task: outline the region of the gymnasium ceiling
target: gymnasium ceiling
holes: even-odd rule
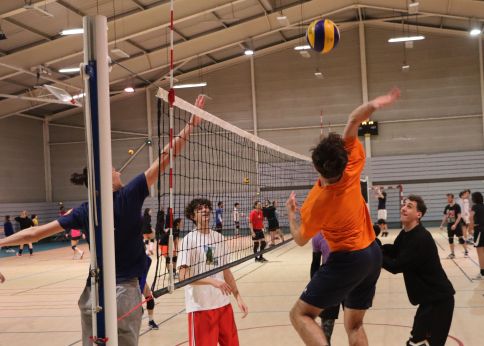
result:
[[[109,24],[109,51],[116,47],[127,53],[129,58],[110,54],[115,62],[110,73],[111,92],[114,98],[126,97],[122,90],[129,84],[141,89],[149,84],[166,85],[164,78],[168,74],[169,1],[137,0],[9,0],[0,2],[0,28],[7,37],[0,41],[0,120],[12,116],[28,117],[42,120],[46,117],[51,120],[79,111],[75,106],[54,103],[52,96],[43,85],[49,84],[63,89],[73,96],[82,93],[82,82],[78,73],[70,74],[57,72],[60,68],[78,66],[82,62],[83,36],[60,36],[61,29],[82,27],[82,16],[99,14],[107,16]],[[304,29],[309,21],[324,16],[330,17],[343,31],[356,26],[362,21],[366,25],[401,31],[403,22],[408,30],[423,32],[438,34],[467,36],[471,25],[484,23],[484,1],[474,0],[334,0],[175,0],[175,75],[180,81],[198,75],[201,69],[204,73],[249,59],[242,52],[248,47],[261,55],[277,51],[303,43]],[[408,3],[419,1],[418,14],[408,14]],[[286,15],[287,21],[276,19]]]

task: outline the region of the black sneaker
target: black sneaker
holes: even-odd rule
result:
[[[152,320],[148,323],[150,329],[157,330],[159,329],[158,325]]]
[[[268,260],[261,256],[259,260],[261,262],[268,262]]]

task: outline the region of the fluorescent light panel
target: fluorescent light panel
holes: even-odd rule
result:
[[[71,67],[67,68],[62,68],[57,71],[60,73],[75,73],[80,72],[80,68],[78,67]]]
[[[83,28],[72,28],[70,29],[66,29],[62,30],[60,34],[64,36],[71,35],[76,35],[83,34]]]
[[[390,43],[404,42],[421,40],[425,39],[425,36],[421,35],[416,35],[418,36],[407,36],[390,38],[388,41]]]
[[[468,33],[472,36],[476,36],[480,35],[482,31],[480,31],[482,30],[478,28],[474,28]]]
[[[191,88],[199,87],[203,87],[207,85],[207,83],[206,82],[202,82],[200,83],[194,83],[180,84],[173,86],[174,89]]]
[[[309,50],[311,48],[310,45],[302,45],[294,47],[294,50],[298,51],[305,50]]]

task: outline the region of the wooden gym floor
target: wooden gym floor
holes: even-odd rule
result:
[[[80,319],[76,303],[85,283],[89,262],[88,251],[83,260],[73,260],[70,246],[36,253],[31,257],[27,254],[22,257],[5,257],[0,259],[0,270],[7,278],[6,284],[0,285],[0,345],[34,345],[39,346],[80,345]],[[241,292],[250,310],[249,316],[243,320],[234,304],[241,345],[302,345],[288,318],[288,312],[308,281],[311,256],[311,245],[300,248],[292,242],[267,254],[268,263],[261,264],[248,261],[232,269]],[[484,341],[484,329],[481,324],[484,319],[484,281],[471,281],[478,271],[476,252],[472,247],[470,258],[464,258],[461,249],[457,245],[456,260],[445,259],[448,253],[448,246],[443,233],[434,229],[433,234],[438,246],[443,265],[457,292],[454,317],[447,345],[481,345]],[[373,307],[366,315],[365,326],[371,345],[405,345],[416,308],[408,302],[402,276],[382,271]],[[140,345],[187,345],[187,319],[184,311],[183,290],[178,290],[174,294],[161,297],[156,301],[155,320],[161,325],[159,330],[148,330],[146,311],[143,317]],[[336,323],[332,345],[348,344],[341,319]],[[398,231],[393,230],[388,238],[382,238],[383,243],[392,242]]]

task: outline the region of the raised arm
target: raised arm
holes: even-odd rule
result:
[[[159,170],[163,171],[169,164],[169,143],[163,149],[160,157],[156,159],[153,163],[145,172],[148,187],[151,187],[156,182],[158,178],[158,174]],[[190,121],[186,125],[176,137],[174,145],[174,156],[178,155],[184,146],[192,131],[194,127],[198,126],[201,123],[202,119],[194,114],[190,117]],[[195,106],[203,110],[205,103],[205,98],[203,95],[199,95],[196,100]]]
[[[343,139],[357,138],[358,133],[358,129],[361,123],[367,119],[371,116],[373,112],[383,107],[388,106],[394,103],[400,96],[400,90],[397,88],[393,88],[390,92],[385,95],[377,97],[371,101],[360,106],[353,111],[350,115],[343,134]]]
[[[0,240],[0,247],[7,246],[19,245],[29,243],[33,243],[38,241],[42,239],[63,231],[63,229],[57,220],[56,220],[49,223],[39,226],[32,227],[25,229],[10,236],[6,238]]]

